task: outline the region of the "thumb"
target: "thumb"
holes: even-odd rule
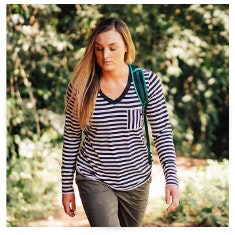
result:
[[[166,187],[165,190],[165,200],[167,204],[169,204],[171,199],[170,191],[168,187]]]
[[[71,208],[74,212],[76,209],[76,204],[75,200],[72,200],[71,203]]]

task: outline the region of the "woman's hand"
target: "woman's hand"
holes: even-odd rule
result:
[[[179,191],[179,187],[176,185],[166,185],[165,190],[165,199],[167,204],[170,204],[167,209],[168,212],[170,212],[174,210],[178,207],[179,203],[180,195]]]
[[[74,193],[69,193],[71,194],[62,194],[62,202],[64,209],[65,213],[69,215],[70,217],[74,217],[75,215],[76,206],[75,195]]]

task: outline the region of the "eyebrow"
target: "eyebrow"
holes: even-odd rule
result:
[[[110,45],[108,46],[119,44],[117,43],[111,43],[107,45]],[[95,44],[102,46],[104,46],[102,44],[95,42]]]

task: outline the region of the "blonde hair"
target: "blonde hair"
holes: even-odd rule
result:
[[[91,36],[87,47],[83,57],[76,65],[71,77],[70,84],[72,88],[71,96],[66,98],[66,111],[70,107],[72,107],[72,114],[77,117],[81,128],[83,129],[90,124],[92,115],[94,110],[95,103],[98,92],[100,88],[99,80],[102,72],[101,69],[96,60],[95,53],[95,41],[98,34],[114,29],[120,33],[127,48],[127,51],[124,58],[125,63],[129,64],[134,62],[135,58],[135,48],[131,36],[130,32],[126,24],[120,19],[111,18],[103,21],[97,25],[93,32]]]

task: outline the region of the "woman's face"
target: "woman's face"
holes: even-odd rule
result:
[[[98,34],[95,41],[95,53],[97,62],[103,71],[111,71],[118,67],[122,66],[125,63],[124,60],[125,53],[127,52],[127,49],[120,33],[119,33],[114,29],[109,31]]]

